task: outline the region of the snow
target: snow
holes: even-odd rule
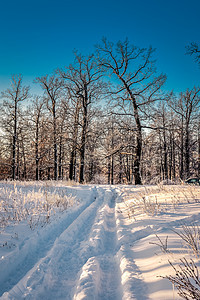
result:
[[[125,300],[129,299],[144,300],[149,299],[160,300],[181,299],[169,280],[163,277],[173,274],[174,270],[169,264],[169,260],[177,263],[181,257],[189,257],[193,255],[175,231],[181,230],[183,225],[200,224],[200,188],[187,186],[134,186],[78,185],[70,186],[65,182],[38,183],[32,182],[22,183],[0,182],[0,299],[62,299],[75,300],[86,299]]]

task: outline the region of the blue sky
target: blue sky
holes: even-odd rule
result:
[[[107,0],[95,1],[87,0],[83,1],[77,0],[71,1],[65,0],[6,0],[1,0],[0,5],[1,16],[0,21],[0,91],[8,87],[12,74],[23,74],[25,84],[31,84],[35,77],[50,73],[58,67],[66,66],[73,61],[73,50],[75,49],[84,54],[92,53],[94,44],[99,43],[103,35],[112,41],[124,40],[127,36],[132,44],[141,47],[147,47],[151,45],[157,49],[155,55],[158,71],[167,74],[168,80],[165,89],[177,91],[183,91],[187,88],[191,88],[195,85],[200,85],[200,69],[190,56],[185,55],[185,46],[192,42],[200,42],[200,24],[199,20],[200,0],[121,0]]]

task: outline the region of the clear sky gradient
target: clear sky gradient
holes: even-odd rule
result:
[[[0,5],[1,16],[0,21],[0,91],[8,87],[12,74],[23,74],[25,84],[31,84],[35,77],[50,73],[58,67],[68,66],[73,60],[72,50],[76,49],[83,54],[88,54],[92,52],[95,44],[99,43],[103,35],[112,41],[124,40],[127,36],[132,44],[145,48],[151,45],[157,49],[155,55],[158,71],[167,74],[168,80],[165,88],[178,92],[200,85],[200,69],[191,56],[185,56],[185,46],[192,42],[200,43],[200,0],[118,0],[103,0],[99,1],[83,0],[10,0],[1,0]]]

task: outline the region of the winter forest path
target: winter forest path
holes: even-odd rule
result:
[[[166,300],[181,299],[177,291],[165,276],[175,271],[168,262],[171,261],[178,266],[179,261],[183,256],[187,259],[196,258],[182,240],[178,232],[184,232],[184,228],[200,228],[200,194],[199,187],[192,187],[184,185],[167,186],[88,185],[68,186],[60,182],[57,187],[53,182],[53,188],[49,186],[49,195],[56,199],[55,195],[65,195],[73,198],[72,205],[65,210],[55,212],[50,221],[43,226],[39,225],[31,231],[28,222],[10,224],[0,231],[0,300],[42,300],[135,300]],[[40,188],[32,184],[20,187],[20,191],[16,195],[27,195],[31,190],[31,195],[36,196],[32,191]],[[11,196],[10,183],[3,183]]]
[[[117,196],[116,190],[109,187],[108,188],[94,187],[92,191],[93,200],[79,211],[65,228],[61,230],[56,238],[54,236],[54,242],[49,241],[49,248],[41,259],[38,255],[38,259],[32,267],[29,263],[28,268],[24,262],[22,265],[25,270],[21,270],[21,274],[25,274],[12,286],[10,286],[9,292],[4,293],[1,299],[65,299],[69,300],[88,299],[116,299],[114,300],[122,299],[121,276],[119,261],[117,255],[118,248],[116,219],[115,214],[115,204]]]

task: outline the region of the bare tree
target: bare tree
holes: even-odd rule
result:
[[[194,57],[195,61],[199,64],[200,64],[200,45],[194,42],[192,43],[186,47],[187,51],[186,53]]]
[[[191,146],[191,126],[194,119],[199,117],[198,110],[199,112],[200,99],[199,94],[200,96],[200,88],[194,88],[190,90],[188,90],[184,93],[181,93],[179,98],[177,100],[170,103],[170,106],[173,110],[179,117],[181,121],[180,123],[182,124],[181,129],[181,158],[182,156],[181,163],[181,178],[183,178],[183,159],[184,157],[185,165],[185,175],[187,178],[190,176]]]
[[[8,125],[10,126],[12,133],[12,165],[11,163],[12,169],[12,179],[15,180],[16,178],[16,148],[17,144],[18,124],[18,115],[19,103],[25,100],[29,97],[29,87],[27,86],[22,87],[22,76],[20,75],[13,75],[12,78],[11,83],[11,87],[4,91],[1,95],[4,100],[3,105],[3,109],[4,111],[7,115],[9,119],[8,121]]]
[[[71,127],[71,121],[69,113],[69,108],[68,97],[64,97],[66,98],[62,100],[58,111],[59,115],[58,120],[58,133],[59,139],[58,143],[59,147],[58,160],[58,179],[63,179],[64,166],[65,152],[65,142],[66,138],[68,141],[69,127]]]
[[[81,106],[79,101],[73,101],[75,106],[73,110],[72,122],[73,126],[72,131],[72,144],[70,153],[70,157],[69,174],[69,179],[75,181],[76,179],[76,161],[77,157],[78,141],[78,128],[79,124],[80,112]]]
[[[56,115],[57,107],[58,103],[61,97],[61,95],[63,84],[61,80],[59,79],[54,75],[50,76],[46,75],[46,76],[36,78],[36,82],[40,84],[44,91],[44,98],[46,101],[47,107],[50,112],[52,116],[53,128],[53,139],[54,159],[54,180],[58,180],[58,164],[57,143],[57,113]]]
[[[41,121],[44,104],[44,100],[38,97],[35,97],[34,101],[33,99],[33,104],[31,108],[31,120],[33,124],[33,130],[35,134],[34,138],[35,148],[35,180],[39,180],[39,166],[40,156],[39,149],[40,139]]]
[[[152,59],[152,55],[154,51],[151,47],[148,49],[144,49],[138,48],[129,44],[128,39],[121,43],[120,41],[115,45],[109,42],[104,38],[102,45],[97,45],[97,58],[99,66],[110,74],[115,76],[118,80],[119,84],[115,89],[112,94],[117,96],[123,101],[129,101],[132,105],[133,111],[133,115],[136,125],[136,133],[137,131],[135,152],[134,169],[135,184],[141,184],[140,166],[142,146],[142,127],[140,115],[142,108],[146,107],[150,104],[160,99],[159,91],[166,79],[166,75],[161,75],[157,77],[154,76],[156,70]]]
[[[88,120],[88,110],[91,103],[95,101],[99,96],[101,91],[102,85],[100,81],[101,75],[100,71],[96,67],[95,61],[93,55],[86,57],[79,55],[75,52],[75,63],[64,70],[60,70],[58,71],[61,77],[67,81],[66,86],[69,92],[72,96],[74,100],[78,103],[76,107],[76,118],[74,121],[75,127],[78,120],[78,115],[82,114],[81,129],[82,127],[81,136],[81,140],[79,150],[80,157],[79,172],[79,183],[83,183],[84,181],[85,152],[87,140]],[[79,103],[81,106],[81,111],[79,111]],[[75,146],[73,144],[73,152]],[[72,156],[71,160],[75,158]],[[71,164],[71,168],[73,167]]]

